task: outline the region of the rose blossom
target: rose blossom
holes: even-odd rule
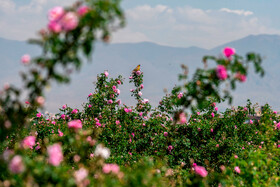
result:
[[[31,149],[33,149],[33,146],[35,146],[35,142],[36,138],[33,136],[27,136],[27,138],[26,136],[22,142],[22,145],[25,149],[29,147]]]
[[[61,24],[64,30],[66,31],[70,31],[75,29],[78,25],[79,20],[76,14],[77,13],[71,12],[67,12],[63,17],[61,20]]]
[[[182,113],[180,113],[179,118],[180,123],[183,124],[187,122],[187,120],[185,115],[182,111]]]
[[[36,102],[41,106],[45,103],[45,100],[43,96],[39,96],[36,98]]]
[[[218,65],[216,69],[216,73],[217,77],[221,80],[225,80],[227,77],[227,71],[225,67],[226,66],[220,65]]]
[[[109,73],[106,71],[104,73],[106,78],[107,76],[108,78]]]
[[[49,157],[49,163],[54,166],[58,166],[62,161],[63,160],[63,156],[62,149],[60,144],[57,143],[53,145],[48,147],[47,150]]]
[[[241,171],[239,167],[237,165],[234,169],[236,172],[240,174]]]
[[[79,170],[74,172],[74,177],[76,181],[76,183],[81,183],[88,175],[88,170],[84,168],[80,168]]]
[[[82,122],[79,120],[73,120],[69,122],[68,123],[68,127],[70,128],[77,129],[81,129],[82,127]]]
[[[62,18],[63,14],[64,16],[64,11],[63,7],[58,6],[56,7],[55,7],[50,10],[49,9],[48,16],[49,21],[57,21]]]
[[[200,166],[196,166],[194,167],[196,174],[197,174],[201,176],[201,177],[205,177],[209,174],[208,173],[204,167]]]
[[[226,47],[225,47],[223,51],[223,54],[228,58],[235,54],[235,49],[234,48]]]
[[[26,65],[30,63],[30,58],[31,60],[30,55],[26,54],[21,57],[21,62]]]
[[[9,169],[12,173],[17,174],[18,174],[23,172],[25,168],[22,160],[22,157],[18,155],[16,155],[16,157],[15,155],[11,161],[10,161],[9,165]]]
[[[89,12],[89,7],[88,7],[84,5],[80,7],[79,8],[77,12],[80,16],[84,16],[85,14]]]

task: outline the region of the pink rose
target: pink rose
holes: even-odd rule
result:
[[[37,117],[41,117],[42,115],[40,112],[36,114]]]
[[[59,22],[53,21],[52,21],[48,23],[48,27],[49,31],[53,32],[54,33],[60,33],[62,30],[62,26]]]
[[[141,73],[140,71],[137,71],[136,74],[137,75],[139,76]]]
[[[164,132],[164,136],[167,137],[168,136],[168,132]]]
[[[228,58],[235,54],[235,49],[234,48],[226,47],[225,47],[223,51],[223,54]]]
[[[225,67],[226,66],[220,65],[218,65],[216,69],[216,74],[219,79],[224,80],[227,78],[227,71]]]
[[[89,12],[89,7],[88,7],[84,5],[80,7],[79,7],[77,12],[80,16],[84,16],[85,14]]]
[[[246,80],[246,75],[242,74],[239,72],[237,72],[235,76],[235,78],[242,82],[245,82]]]
[[[30,55],[26,54],[21,57],[21,62],[26,65],[30,63],[31,57],[30,59]]]
[[[194,167],[196,174],[197,174],[201,176],[201,177],[205,177],[209,174],[208,173],[204,167],[200,166],[196,166]]]
[[[44,97],[42,96],[38,96],[36,99],[36,101],[40,106],[44,105],[45,101]]]
[[[64,14],[64,11],[63,7],[58,6],[56,7],[55,7],[50,10],[49,9],[48,16],[49,21],[57,21],[61,19]]]
[[[48,160],[50,164],[54,166],[58,166],[62,161],[63,160],[63,156],[62,149],[60,144],[57,143],[53,145],[48,147],[47,150],[49,158],[49,160]]]
[[[187,121],[185,114],[186,113],[181,112],[183,113],[180,113],[179,118],[179,120],[181,124],[185,124]]]
[[[180,99],[183,97],[183,93],[181,92],[176,96]]]
[[[237,172],[239,175],[241,171],[239,167],[237,165],[234,169],[236,173]]]
[[[112,104],[113,102],[111,99],[107,101],[107,104]]]
[[[76,13],[72,12],[67,12],[63,17],[61,20],[61,24],[63,28],[63,30],[68,31],[74,30],[78,25],[79,21],[78,17],[77,17]]]
[[[77,129],[81,129],[82,127],[82,122],[79,120],[74,120],[69,122],[68,123],[68,127],[70,128]]]
[[[22,157],[18,155],[16,155],[16,157],[15,155],[11,161],[10,161],[9,165],[9,169],[12,173],[17,174],[18,174],[23,172],[25,168],[22,160]]]
[[[33,146],[35,146],[35,142],[36,138],[33,136],[28,136],[27,138],[26,136],[22,142],[22,144],[25,149],[28,148],[33,149]]]
[[[106,78],[107,76],[108,78],[109,73],[106,71],[104,73]]]

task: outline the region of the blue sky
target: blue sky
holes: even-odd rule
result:
[[[280,4],[280,0],[196,0],[123,0],[122,5],[127,17],[127,26],[114,34],[112,42],[134,42],[149,41],[164,45],[185,47],[192,46],[196,46],[206,48],[211,48],[227,42],[241,38],[251,34],[280,34],[280,24],[278,19],[280,16],[278,9]],[[71,0],[0,0],[0,37],[9,39],[22,40],[35,36],[36,31],[46,26],[46,15],[48,10],[52,7],[58,5],[68,5],[75,1]]]

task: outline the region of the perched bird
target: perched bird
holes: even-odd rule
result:
[[[133,68],[133,72],[136,72],[140,70],[140,63],[134,70]]]

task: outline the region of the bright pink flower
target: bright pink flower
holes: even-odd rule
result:
[[[64,105],[63,104],[62,109],[64,109],[68,106]]]
[[[219,147],[219,144],[216,144],[216,147]]]
[[[113,87],[112,85],[112,89],[115,90],[116,88],[115,84]]]
[[[25,101],[25,104],[30,104],[30,102],[29,101]]]
[[[117,84],[119,84],[120,86],[121,82],[120,79],[119,81],[118,79]]]
[[[200,115],[200,112],[197,112],[197,115]]]
[[[78,111],[77,109],[73,109],[71,113],[71,114],[75,114],[79,112]]]
[[[201,176],[201,177],[205,177],[209,174],[208,173],[204,167],[202,166],[196,166],[194,167],[196,174],[197,174]]]
[[[119,99],[115,102],[119,105],[121,104],[121,100]]]
[[[135,135],[136,134],[132,133],[132,136],[135,137]]]
[[[24,170],[25,169],[24,164],[22,160],[22,157],[18,155],[17,155],[13,157],[9,164],[9,169],[12,173],[17,174],[22,173]]]
[[[58,166],[62,161],[63,160],[63,156],[62,149],[60,144],[57,143],[53,145],[48,147],[47,150],[49,156],[49,160],[48,160],[50,164],[54,166]]]
[[[212,112],[211,115],[213,117],[216,115]]]
[[[77,17],[76,13],[72,12],[67,12],[63,17],[61,20],[61,25],[62,23],[63,30],[68,31],[74,30],[78,25],[79,21],[78,17]]]
[[[183,97],[183,93],[181,92],[176,96],[180,99]]]
[[[272,112],[275,114],[277,114],[277,111]]]
[[[106,71],[104,73],[106,78],[107,76],[108,78],[109,73]]]
[[[117,119],[115,123],[117,124],[115,125],[117,125],[121,124],[120,123],[119,119],[118,121]]]
[[[214,111],[218,111],[218,107],[213,108],[216,110]]]
[[[192,167],[196,167],[197,165],[198,164],[194,163],[193,162]]]
[[[68,127],[70,128],[77,129],[81,129],[82,127],[82,122],[79,120],[74,120],[69,122],[68,123]]]
[[[251,120],[248,122],[251,124],[253,124],[253,121]]]
[[[40,145],[38,145],[34,148],[37,150],[39,150],[41,148]]]
[[[168,136],[168,132],[164,132],[164,136],[167,137]]]
[[[184,112],[182,112],[181,114],[180,112],[179,119],[179,120],[181,124],[185,124],[187,121],[186,117]]]
[[[88,9],[90,8],[84,5],[80,7],[79,7],[77,12],[80,16],[84,16],[87,12],[88,13],[90,9]]]
[[[220,65],[218,65],[216,69],[216,75],[217,75],[219,79],[224,80],[227,78],[227,71],[225,67],[226,66]]]
[[[211,127],[211,132],[213,132],[213,129]]]
[[[42,115],[40,112],[36,114],[37,117],[41,117]]]
[[[128,109],[128,112],[132,112],[132,109]]]
[[[63,136],[63,132],[62,132],[58,129],[59,136],[62,137]]]
[[[31,57],[30,59],[30,55],[26,54],[21,57],[21,62],[26,65],[30,63]]]
[[[88,96],[89,97],[93,95],[91,92]]]
[[[237,165],[234,169],[236,173],[237,172],[239,175],[241,171],[239,167]]]
[[[93,106],[90,104],[87,106],[90,108]]]
[[[62,119],[65,119],[65,116],[67,115],[63,114],[61,116]]]
[[[112,104],[113,102],[111,99],[107,101],[107,104]]]
[[[225,47],[223,51],[223,54],[228,58],[235,54],[235,49],[234,48],[226,47]]]
[[[141,73],[140,71],[137,71],[136,74],[137,75],[139,76]]]
[[[142,85],[141,83],[140,88],[143,89],[144,87],[143,83]]]
[[[48,23],[48,27],[49,31],[53,32],[54,33],[60,33],[62,30],[62,26],[59,22],[53,21],[52,21]]]
[[[28,148],[33,149],[33,146],[37,145],[35,143],[36,138],[33,136],[27,136],[27,138],[26,136],[22,142],[22,144],[25,149]]]
[[[276,147],[280,148],[280,144]]]

